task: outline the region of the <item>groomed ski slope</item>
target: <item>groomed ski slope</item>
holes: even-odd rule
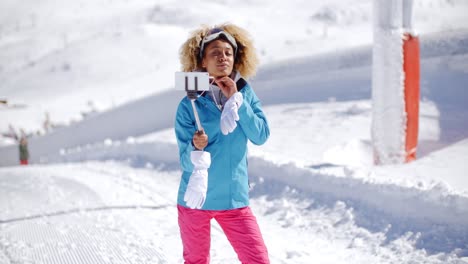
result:
[[[280,165],[255,157],[250,159],[252,206],[263,232],[273,263],[372,263],[463,263],[460,257],[466,254],[465,248],[467,227],[465,221],[467,202],[466,197],[455,192],[441,182],[429,181],[422,175],[414,174],[415,185],[406,180],[406,186],[401,184],[414,169],[431,171],[439,162],[445,165],[450,154],[465,155],[468,142],[464,141],[445,151],[438,152],[414,163],[412,169],[396,167],[356,177],[361,171],[331,164],[306,168],[290,164]],[[170,160],[158,162],[135,154],[132,150],[158,148],[165,143],[148,142],[110,143],[88,148],[91,152],[109,150],[104,154],[92,156],[97,161],[85,161],[66,164],[36,165],[25,168],[13,167],[0,169],[2,219],[0,221],[0,251],[4,256],[4,263],[147,263],[181,263],[181,243],[179,239],[175,203],[180,172]],[[218,226],[213,222],[212,239],[212,263],[236,263],[236,257]],[[390,170],[394,183],[385,177]],[[81,150],[81,157],[86,156],[86,151]]]

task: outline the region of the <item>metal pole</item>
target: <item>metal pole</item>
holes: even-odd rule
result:
[[[197,99],[198,83],[198,79],[199,78],[195,77],[195,89],[193,90],[189,90],[188,87],[188,78],[186,75],[185,80],[185,89],[187,93],[188,98],[191,100],[191,103],[195,118],[198,130],[199,133],[204,131],[199,118],[198,112],[195,105],[195,100]]]

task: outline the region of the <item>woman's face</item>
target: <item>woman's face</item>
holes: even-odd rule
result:
[[[202,62],[202,67],[206,69],[210,76],[217,77],[229,76],[232,72],[234,64],[234,52],[232,46],[228,42],[220,39],[210,42],[206,47],[204,53],[205,53]]]

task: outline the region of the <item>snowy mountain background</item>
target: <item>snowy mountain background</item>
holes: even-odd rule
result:
[[[463,0],[414,0],[414,26],[421,38],[421,99],[419,159],[411,164],[373,167],[370,137],[371,107],[372,1],[215,1],[134,1],[122,0],[68,1],[46,0],[21,2],[5,0],[0,3],[0,98],[8,102],[0,107],[0,165],[9,166],[0,169],[0,263],[181,263],[182,259],[175,203],[180,172],[172,126],[176,104],[185,95],[173,90],[173,72],[179,70],[178,49],[190,32],[200,25],[231,21],[249,30],[253,36],[261,59],[261,66],[252,84],[263,103],[272,131],[271,138],[263,147],[250,146],[250,165],[252,207],[260,224],[273,263],[466,263],[468,255],[468,117],[468,2]],[[212,263],[236,263],[236,256],[218,226],[213,222]],[[17,147],[9,135],[10,127],[29,133],[33,166],[17,168]],[[43,125],[47,114],[53,127],[47,133]]]

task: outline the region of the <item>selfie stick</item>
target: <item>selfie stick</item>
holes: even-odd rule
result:
[[[201,124],[198,113],[196,109],[195,103],[194,103],[197,98],[198,86],[198,79],[199,78],[195,77],[195,89],[193,90],[189,90],[188,87],[188,78],[189,77],[185,76],[185,89],[187,93],[187,96],[191,101],[192,106],[196,122],[198,130],[199,133],[203,133],[203,128],[201,125]]]

